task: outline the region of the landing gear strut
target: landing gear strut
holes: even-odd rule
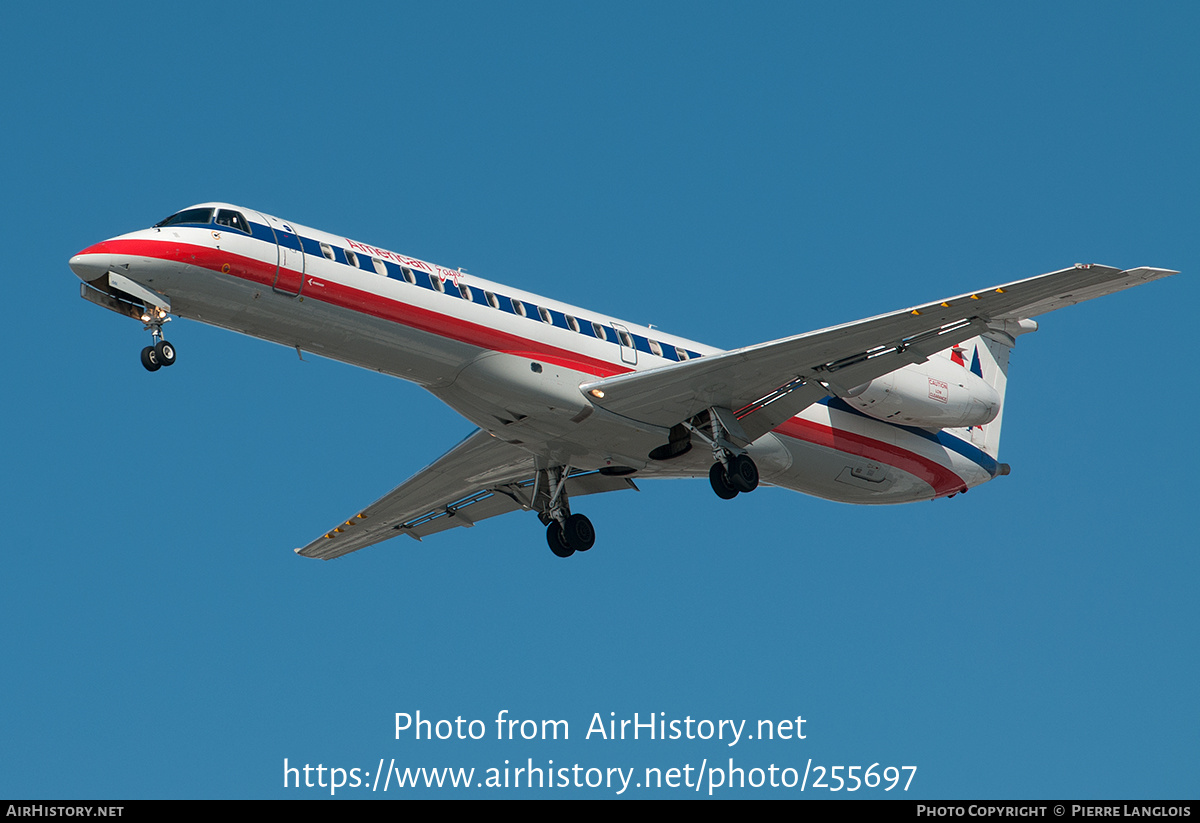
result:
[[[143,349],[141,353],[141,362],[147,370],[153,372],[164,366],[169,366],[174,364],[176,360],[176,352],[174,346],[164,339],[162,329],[163,325],[171,319],[162,308],[153,306],[148,308],[146,313],[142,315],[142,319],[145,324],[145,329],[152,331],[153,344]]]
[[[570,470],[569,466],[551,468],[539,473],[538,480],[539,487],[544,476],[547,485],[540,496],[535,492],[534,498],[539,502],[539,517],[547,527],[547,542],[551,550],[556,556],[566,558],[577,552],[586,552],[594,545],[596,534],[590,520],[582,514],[571,514],[565,483]]]

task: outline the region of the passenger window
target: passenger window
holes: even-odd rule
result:
[[[334,254],[332,247],[328,244],[323,242],[319,244],[323,256],[332,261],[336,260]]]
[[[445,293],[444,281],[436,275],[430,275],[430,282],[434,289],[440,293]]]
[[[241,213],[234,211],[221,209],[217,214],[216,223],[245,233],[250,235],[250,229],[247,221]]]
[[[607,340],[606,328],[597,322],[592,322],[591,326],[596,337],[601,340]]]
[[[469,301],[473,301],[473,295],[470,287],[464,284],[459,284],[459,292],[463,299]]]
[[[689,355],[687,351],[679,347],[675,347],[675,351],[679,361],[686,361],[689,359]]]
[[[663,357],[663,351],[661,345],[656,341],[652,339],[648,341],[650,350],[652,354],[659,357]]]
[[[511,300],[514,312],[521,317],[526,317],[527,313],[525,305],[519,300],[513,299]]]
[[[486,301],[488,305],[495,309],[499,309],[499,303],[496,297],[493,293],[489,291],[485,291],[484,294]]]
[[[371,258],[372,263],[376,272],[382,276],[387,276],[387,271],[386,266],[383,261],[377,258]]]
[[[411,269],[407,267],[402,267],[401,271],[404,278],[409,284],[415,284],[416,280],[414,275]]]
[[[551,314],[547,309],[543,307],[539,307],[538,310],[539,315],[542,321],[547,324],[553,324],[553,318]]]
[[[360,266],[356,253],[347,249],[345,253],[348,263],[356,268],[359,268]]]
[[[618,333],[621,345],[631,348],[633,347],[633,341],[629,334],[625,331],[621,330]]]
[[[580,332],[580,328],[578,322],[576,318],[570,315],[566,315],[566,319],[569,329],[577,333]]]

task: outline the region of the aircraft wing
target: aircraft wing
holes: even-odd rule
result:
[[[984,332],[1020,331],[1008,324],[1177,273],[1169,270],[1143,267],[1124,271],[1100,265],[1079,265],[1066,269],[846,324],[653,369],[629,373],[583,384],[581,389],[593,404],[622,418],[668,428],[712,407],[732,411],[743,431],[730,431],[731,440],[749,443],[834,390],[848,390]]]
[[[481,430],[477,430],[442,457],[340,525],[295,552],[303,556],[329,560],[402,534],[407,534],[417,539],[458,526],[470,527],[480,520],[529,507],[535,490],[536,469],[533,455],[528,451],[500,440]],[[568,476],[568,489],[571,497],[637,487],[627,478],[580,471]]]

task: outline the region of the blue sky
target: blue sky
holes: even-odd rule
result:
[[[0,797],[321,797],[329,790],[283,789],[283,761],[375,771],[381,758],[407,766],[555,766],[665,768],[733,760],[740,767],[917,765],[909,798],[1196,797],[1198,545],[1193,528],[1196,392],[1188,325],[1196,303],[1200,79],[1191,56],[1199,18],[1194,4],[751,4],[309,4],[231,9],[131,4],[10,10],[1,38],[7,280],[3,573],[0,577]],[[82,301],[66,260],[83,247],[208,199],[227,200],[723,347],[752,344],[1082,262],[1181,269],[1184,275],[1047,316],[1014,353],[1001,457],[1014,472],[963,497],[902,507],[854,508],[769,488],[719,506],[706,482],[643,483],[641,493],[587,499],[600,542],[587,556],[559,562],[532,515],[515,514],[417,542],[393,541],[326,564],[290,552],[436,458],[472,427],[417,387],[185,320],[168,326],[180,363],[154,375],[139,366],[140,327]],[[592,715],[742,720],[805,718],[805,741],[584,741]],[[431,717],[567,719],[570,741],[396,741],[395,712]],[[607,797],[610,788],[471,794]],[[720,795],[789,796],[766,788]]]

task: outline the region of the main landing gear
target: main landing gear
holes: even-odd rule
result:
[[[577,552],[586,552],[594,545],[596,533],[589,519],[581,514],[571,514],[566,487],[566,481],[570,471],[569,465],[539,471],[534,495],[535,505],[539,513],[539,518],[547,527],[547,542],[552,552],[559,557],[566,558]]]
[[[176,352],[174,346],[164,339],[162,329],[163,325],[171,319],[162,308],[150,307],[142,317],[146,330],[152,331],[153,344],[144,348],[141,353],[141,363],[149,371],[153,372],[164,366],[169,366],[174,364],[176,360]]]
[[[759,474],[756,464],[746,451],[737,447],[726,439],[724,429],[719,419],[719,415],[710,410],[711,428],[711,436],[692,424],[685,424],[691,432],[707,442],[711,445],[714,462],[709,471],[710,483],[715,493],[722,499],[732,499],[740,493],[748,493],[756,489],[759,484]]]
[[[594,528],[588,518],[581,514],[573,514],[565,518],[562,524],[553,519],[547,527],[547,542],[552,552],[559,557],[569,557],[577,551],[582,552],[588,551],[594,544],[596,535]]]
[[[724,464],[719,458],[711,467],[709,473],[710,483],[717,496],[723,499],[732,499],[742,492],[750,492],[757,488],[759,481],[758,469],[752,458],[747,454],[725,456]]]

